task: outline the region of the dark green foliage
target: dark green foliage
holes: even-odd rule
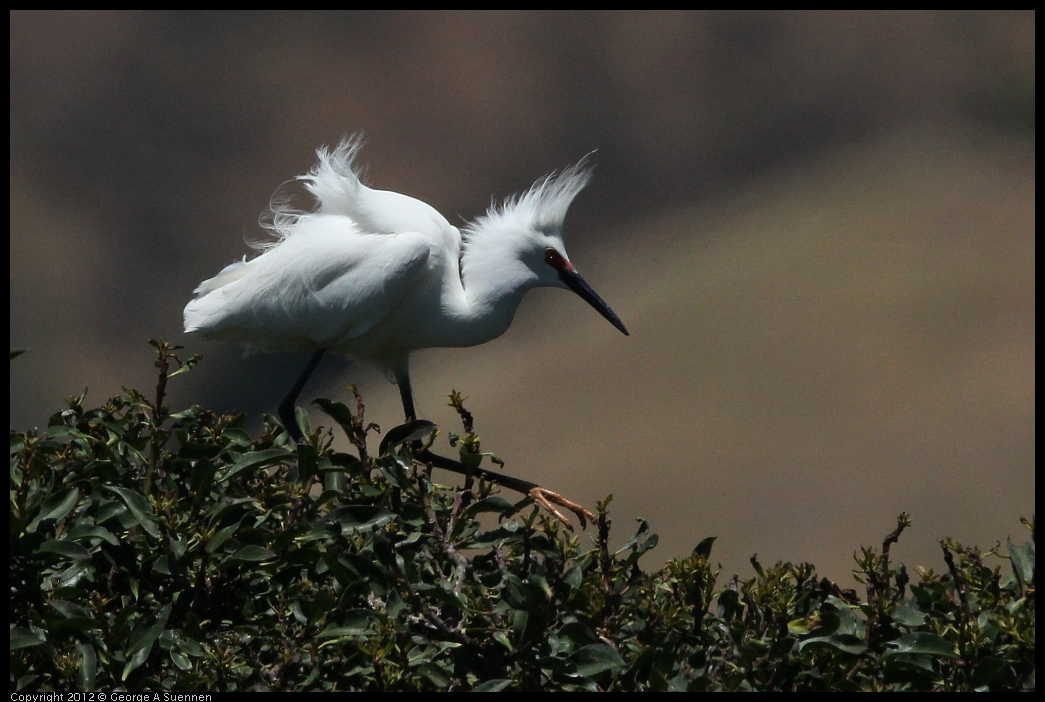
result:
[[[527,503],[514,504],[482,482],[466,479],[461,490],[434,484],[430,469],[410,457],[412,443],[431,435],[433,427],[421,421],[386,432],[378,457],[367,454],[363,409],[321,399],[320,407],[346,432],[358,455],[333,452],[330,431],[310,431],[307,444],[296,446],[272,419],[260,438],[247,436],[240,417],[219,416],[198,407],[172,415],[162,406],[167,379],[197,362],[179,362],[171,346],[157,342],[159,381],[153,402],[133,390],[93,410],[74,397],[42,434],[11,434],[11,691],[134,690],[222,691],[229,690],[1013,690],[1034,689],[1034,543],[982,551],[943,541],[947,573],[919,572],[916,584],[903,565],[891,566],[887,552],[911,521],[903,514],[880,552],[865,547],[856,558],[865,598],[817,576],[811,564],[755,565],[754,579],[720,583],[710,560],[714,538],[702,540],[689,558],[673,560],[656,573],[644,573],[637,561],[658,542],[645,521],[620,552],[609,552],[608,499],[601,504],[593,535],[576,535]],[[485,460],[459,395],[452,398],[465,423],[464,437],[451,437],[467,466]]]

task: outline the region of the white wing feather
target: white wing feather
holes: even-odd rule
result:
[[[343,216],[315,214],[302,217],[296,224],[295,231],[274,248],[252,260],[234,263],[197,287],[197,295],[184,309],[185,332],[199,331],[204,337],[244,343],[252,350],[315,349],[360,336],[378,324],[415,284],[429,257],[430,245],[427,237],[414,231],[397,234],[362,234],[351,220]]]

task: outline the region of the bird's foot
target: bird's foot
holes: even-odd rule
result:
[[[528,498],[542,507],[563,523],[568,529],[573,530],[569,519],[553,506],[555,504],[573,511],[578,516],[582,529],[586,529],[587,521],[597,522],[597,516],[581,505],[568,499],[557,493],[535,485],[527,493]]]
[[[564,524],[568,528],[572,530],[571,521],[552,504],[564,507],[574,512],[580,521],[582,529],[586,528],[588,522],[597,523],[597,516],[579,504],[568,499],[557,493],[525,480],[480,468],[468,468],[459,461],[441,456],[426,449],[419,449],[415,445],[414,450],[415,458],[434,467],[445,469],[468,476],[480,477],[488,481],[527,496],[527,500],[543,508]]]

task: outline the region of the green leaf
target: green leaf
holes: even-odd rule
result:
[[[837,611],[823,611],[820,615],[818,624],[812,632],[813,638],[822,637],[832,634],[838,631],[841,621]]]
[[[296,539],[302,536],[308,532],[308,524],[298,523],[291,526],[287,529],[279,534],[272,543],[273,548],[277,553],[281,552]]]
[[[143,664],[144,664],[151,652],[151,647],[138,649],[131,657],[131,660],[125,665],[120,679],[126,681],[127,677],[135,670]]]
[[[234,561],[257,562],[271,560],[277,556],[274,552],[264,547],[257,545],[246,545],[241,548],[232,555],[228,557],[227,561]]]
[[[85,631],[95,630],[104,628],[100,622],[92,618],[75,617],[60,620],[52,623],[51,632],[62,630]]]
[[[494,640],[501,644],[503,647],[509,651],[513,650],[512,645],[506,634],[502,631],[497,630],[493,632],[492,637],[493,635]]]
[[[904,626],[915,627],[923,625],[926,620],[926,615],[920,611],[914,601],[901,601],[896,604],[891,613],[892,618],[898,623]]]
[[[323,562],[329,566],[336,579],[345,587],[361,580],[373,587],[374,583],[381,583],[387,581],[391,575],[385,567],[375,561],[371,554],[363,555],[352,553],[347,551],[335,556],[331,550],[323,555]]]
[[[314,627],[325,621],[327,616],[331,611],[336,602],[334,597],[330,588],[322,588],[311,600],[309,610],[308,626]]]
[[[916,632],[906,634],[888,643],[890,649],[883,654],[883,658],[898,654],[922,654],[954,658],[959,657],[954,646],[939,636],[930,632]]]
[[[196,463],[192,471],[189,484],[191,492],[193,493],[194,504],[198,505],[200,501],[208,494],[212,486],[217,469],[216,465],[212,461],[207,458],[201,458]]]
[[[170,654],[172,660],[179,669],[183,671],[191,670],[192,664],[188,657],[176,651],[171,651]]]
[[[792,634],[801,635],[809,633],[813,627],[813,623],[810,618],[800,618],[789,621],[787,625],[788,632]]]
[[[201,657],[206,653],[202,646],[196,641],[182,634],[177,640],[178,649],[187,656],[196,657]]]
[[[495,513],[504,516],[510,516],[517,513],[518,509],[515,504],[499,496],[491,496],[473,503],[463,510],[459,518],[459,523],[483,513]]]
[[[659,534],[652,534],[650,537],[637,546],[633,554],[628,560],[635,559],[656,547],[659,542]]]
[[[498,692],[508,689],[512,684],[512,680],[508,679],[493,679],[484,682],[472,688],[472,692]]]
[[[295,479],[293,467],[288,475],[288,479],[304,481],[308,480],[317,473],[318,465],[318,451],[316,447],[304,442],[296,444],[297,464],[296,466],[297,474]]]
[[[413,420],[402,425],[396,426],[387,433],[380,445],[379,455],[385,455],[392,449],[406,443],[425,438],[438,428],[436,424],[426,420]]]
[[[853,655],[860,655],[867,651],[867,647],[860,638],[850,634],[842,634],[836,633],[828,636],[811,638],[800,642],[799,647],[800,653],[809,650],[836,650]]]
[[[529,598],[530,593],[520,580],[513,573],[505,577],[506,585],[501,594],[506,604],[513,609],[528,611],[533,608]]]
[[[428,585],[418,584],[416,588],[424,598],[436,603],[441,604],[454,610],[458,610],[467,611],[467,607],[461,596],[438,585]]]
[[[417,670],[425,678],[429,680],[432,684],[441,689],[449,687],[452,678],[439,666],[431,662],[427,662],[420,665]]]
[[[322,411],[336,421],[347,435],[351,436],[355,426],[355,418],[350,409],[343,403],[320,397],[313,400],[313,403],[317,405]]]
[[[151,506],[146,498],[138,492],[121,487],[109,486],[104,486],[104,489],[116,494],[129,510],[139,525],[149,534],[154,537],[159,537],[158,526],[151,516],[153,511]]]
[[[1026,586],[1033,581],[1035,568],[1035,551],[1033,543],[1026,543],[1021,546],[1017,546],[1008,541],[1008,549],[1010,554],[1012,567],[1021,588],[1021,591],[1026,589]]]
[[[85,608],[75,603],[63,600],[52,600],[49,604],[66,618],[93,618],[91,612]]]
[[[93,568],[93,560],[76,560],[64,570],[54,576],[52,582],[56,589],[68,587],[75,587],[79,581],[90,575]]]
[[[883,657],[882,662],[884,668],[890,676],[902,675],[911,671],[916,671],[920,674],[923,671],[931,673],[935,670],[935,663],[932,657],[924,654],[920,654],[905,653],[903,654],[897,654],[887,657]]]
[[[533,621],[536,617],[531,618],[528,611],[521,609],[515,609],[512,613],[514,648],[519,649],[528,641],[534,630]]]
[[[156,618],[152,625],[142,629],[136,629],[131,635],[125,654],[131,657],[122,672],[121,679],[126,680],[129,675],[147,660],[154,644],[165,628],[172,610],[172,603],[168,603],[159,609],[156,614]]]
[[[668,692],[687,692],[689,689],[689,681],[686,676],[684,671],[680,670],[678,674],[675,677],[668,681]]]
[[[411,480],[407,472],[404,468],[408,467],[403,461],[387,456],[377,462],[377,467],[385,478],[393,485],[401,488],[405,490],[409,490],[411,485]]]
[[[697,546],[693,550],[691,556],[702,556],[706,559],[710,559],[713,544],[717,537],[707,537],[699,542]]]
[[[216,480],[223,483],[243,471],[261,468],[285,462],[293,458],[295,454],[282,448],[276,448],[243,454],[227,472]]]
[[[326,638],[364,635],[372,632],[371,627],[377,616],[367,610],[355,609],[344,612],[340,626],[329,626],[319,633],[319,638]]]
[[[837,629],[838,633],[850,635],[860,638],[864,632],[863,624],[856,614],[855,607],[832,595],[826,598],[826,603],[835,607],[839,622]]]
[[[64,518],[73,510],[80,498],[80,494],[79,490],[74,488],[51,496],[41,506],[39,515],[27,529],[29,531],[35,531],[36,524],[43,521],[51,520],[58,521]]]
[[[212,459],[221,454],[223,447],[214,443],[205,443],[188,440],[183,442],[178,453],[179,458],[190,460],[195,460],[205,458]]]
[[[583,647],[570,656],[569,660],[574,663],[578,674],[584,677],[591,677],[606,671],[616,671],[624,667],[625,663],[615,649],[604,643],[595,643]]]
[[[335,452],[327,456],[333,469],[340,469],[350,472],[360,470],[362,466],[360,459],[356,456],[352,454],[341,452]]]
[[[10,361],[26,352],[29,348],[24,348],[20,349],[10,349]]]
[[[348,505],[332,510],[324,519],[327,523],[340,522],[343,536],[347,536],[358,533],[362,533],[387,524],[396,518],[396,514],[380,508],[368,505]]]
[[[972,674],[972,684],[977,687],[988,685],[995,676],[1006,667],[1006,662],[995,656],[988,656],[977,663],[973,669]]]
[[[206,549],[208,553],[213,553],[238,530],[242,522],[242,518],[232,524],[220,530],[207,542]]]
[[[82,541],[96,539],[110,544],[114,546],[118,546],[120,542],[115,535],[105,528],[88,524],[77,524],[66,532],[66,538],[71,541]]]
[[[81,689],[89,691],[94,690],[96,685],[97,655],[93,645],[85,643],[80,643],[75,647],[81,658],[80,665],[77,670],[77,683]]]
[[[294,412],[295,422],[305,435],[311,433],[311,427],[307,411],[301,407],[296,407]]]
[[[170,545],[171,553],[176,561],[184,557],[188,544],[188,540],[184,538],[169,535],[168,540]]]
[[[639,541],[645,534],[649,532],[649,523],[644,519],[640,518],[636,520],[639,522],[639,527],[635,535],[632,536],[614,555],[619,555],[624,552],[634,548]]]
[[[10,650],[12,651],[23,648],[35,646],[42,644],[46,641],[44,634],[20,627],[12,627],[10,630]]]
[[[88,560],[92,558],[91,553],[83,546],[77,543],[64,540],[59,541],[46,541],[37,548],[37,553],[50,553],[55,554],[76,560]]]
[[[570,641],[576,646],[582,647],[586,645],[598,643],[599,639],[595,631],[582,622],[578,621],[565,623],[558,631],[557,634],[560,639],[565,639]]]
[[[575,564],[564,574],[563,582],[572,589],[577,589],[583,582],[584,568],[579,564]]]
[[[115,517],[118,517],[128,511],[126,505],[118,500],[102,500],[98,507],[97,514],[95,520],[97,524],[102,524]]]
[[[320,463],[317,471],[322,477],[325,491],[323,497],[323,502],[328,501],[336,498],[346,491],[348,484],[347,478],[343,470],[339,468],[331,467],[329,461],[325,460]]]
[[[231,523],[228,521],[234,518],[242,519],[246,514],[255,511],[258,505],[254,497],[232,498],[227,494],[224,499],[217,501],[208,511],[206,515],[208,522],[212,524],[221,523]]]

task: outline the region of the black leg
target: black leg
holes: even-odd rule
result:
[[[319,349],[313,354],[305,368],[285,398],[278,407],[278,416],[296,442],[302,441],[304,437],[297,423],[295,411],[295,404],[306,383],[326,352],[326,349]]]
[[[406,421],[412,421],[416,419],[416,413],[412,397],[412,394],[408,372],[403,371],[397,379],[403,405]]]
[[[414,454],[417,459],[430,465],[464,475],[469,478],[479,477],[525,495],[529,501],[537,503],[553,515],[572,531],[570,521],[552,505],[557,504],[573,511],[580,521],[582,528],[586,528],[587,522],[597,523],[597,516],[581,505],[565,498],[561,495],[541,487],[534,483],[500,473],[493,472],[480,467],[468,467],[458,461],[444,457],[427,450],[421,450],[419,441],[414,443]]]

